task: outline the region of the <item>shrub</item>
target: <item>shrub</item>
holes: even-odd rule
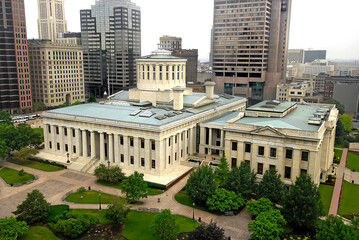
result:
[[[176,220],[174,215],[172,215],[170,210],[166,209],[164,211],[156,216],[153,221],[152,231],[153,231],[155,235],[159,236],[162,240],[172,240],[176,239],[176,235],[179,228],[180,227],[176,224]]]
[[[69,206],[67,205],[54,205],[49,207],[51,208],[50,209],[48,217],[46,218],[46,222],[56,222],[60,219],[66,219],[65,217],[66,215],[69,211]]]
[[[127,204],[126,200],[121,199],[117,198],[114,202],[114,203],[109,205],[105,213],[106,218],[107,218],[114,221],[116,223],[123,223],[127,216],[130,210],[130,209],[127,205]]]
[[[249,231],[252,232],[251,237],[251,239],[256,240],[268,240],[266,239],[280,240],[280,236],[281,236],[284,230],[284,226],[286,225],[286,222],[279,210],[275,210],[273,209],[268,211],[260,213],[254,221],[249,223],[248,226]]]
[[[224,212],[232,210],[237,210],[245,204],[245,202],[241,195],[242,194],[237,194],[234,192],[221,188],[219,188],[216,192],[215,194],[208,198],[207,202],[207,206],[212,210],[218,210],[222,212]]]
[[[13,217],[9,217],[11,218],[6,218],[0,219],[0,239],[5,240],[15,240],[19,237],[23,236],[28,232],[29,228],[25,221],[18,221]]]
[[[273,209],[274,209],[273,203],[268,199],[266,198],[260,198],[259,200],[255,201],[248,201],[247,204],[247,211],[255,217],[257,217],[260,213],[269,211]]]

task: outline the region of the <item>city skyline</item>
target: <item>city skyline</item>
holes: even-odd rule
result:
[[[359,55],[359,48],[355,45],[359,40],[359,31],[353,31],[350,23],[356,20],[356,10],[359,6],[359,2],[352,0],[345,0],[338,4],[333,0],[319,0],[315,1],[305,0],[293,0],[292,14],[290,31],[289,48],[318,49],[328,50],[327,59],[357,59]],[[147,55],[157,48],[160,36],[167,35],[182,37],[184,49],[199,49],[199,60],[209,60],[210,44],[210,33],[213,21],[213,0],[201,0],[193,1],[185,0],[181,1],[179,5],[172,4],[168,4],[169,0],[155,0],[156,4],[152,1],[138,0],[132,1],[141,7],[142,17],[142,55]],[[96,2],[93,0],[82,0],[71,2],[65,0],[65,16],[68,22],[68,31],[75,32],[80,30],[80,9],[87,9]],[[37,0],[25,0],[26,9],[31,9],[31,11],[26,11],[28,38],[38,38],[37,25]],[[345,38],[340,34],[345,32]],[[171,10],[176,8],[176,12]]]

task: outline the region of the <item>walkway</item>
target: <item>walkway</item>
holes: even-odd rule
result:
[[[344,178],[344,174],[347,158],[348,154],[348,150],[347,148],[343,150],[343,151],[340,163],[336,171],[336,179],[335,186],[334,188],[328,215],[332,215],[336,216],[338,211],[343,182]]]
[[[88,209],[98,209],[98,204],[73,204],[64,202],[64,198],[69,192],[74,191],[81,187],[86,187],[91,186],[91,189],[118,196],[123,196],[120,190],[96,184],[96,179],[93,175],[66,169],[56,172],[46,172],[18,165],[8,162],[0,161],[0,166],[12,168],[18,170],[24,169],[27,172],[37,176],[38,180],[30,184],[17,187],[12,187],[0,182],[0,218],[11,216],[12,212],[16,210],[16,206],[26,199],[27,194],[36,188],[43,193],[47,201],[53,205],[60,204],[68,204],[73,209],[77,208]],[[202,221],[209,223],[212,221],[217,223],[217,225],[225,229],[225,234],[235,240],[249,239],[248,224],[251,218],[246,209],[239,214],[231,217],[214,215],[200,210],[195,209],[195,219],[201,217]],[[145,208],[171,209],[172,213],[181,215],[192,218],[193,212],[193,208],[179,204],[174,197],[185,185],[189,176],[187,176],[161,195],[151,196],[142,200],[143,204],[139,205],[132,205],[132,209]],[[102,204],[102,209],[106,208],[107,204]],[[160,202],[157,201],[160,197]]]

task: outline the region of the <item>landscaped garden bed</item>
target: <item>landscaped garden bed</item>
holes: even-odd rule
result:
[[[18,185],[22,185],[27,183],[27,182],[35,180],[35,176],[22,171],[18,171],[13,169],[7,168],[1,168],[0,171],[0,177],[8,184],[13,186],[13,185],[17,186]]]

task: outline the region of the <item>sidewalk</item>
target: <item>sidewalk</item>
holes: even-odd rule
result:
[[[345,150],[344,148],[342,155],[341,160],[336,172],[336,179],[335,186],[334,188],[328,215],[332,215],[336,216],[338,211],[343,182],[344,178],[344,173],[347,159],[348,153],[348,148],[346,148]]]

